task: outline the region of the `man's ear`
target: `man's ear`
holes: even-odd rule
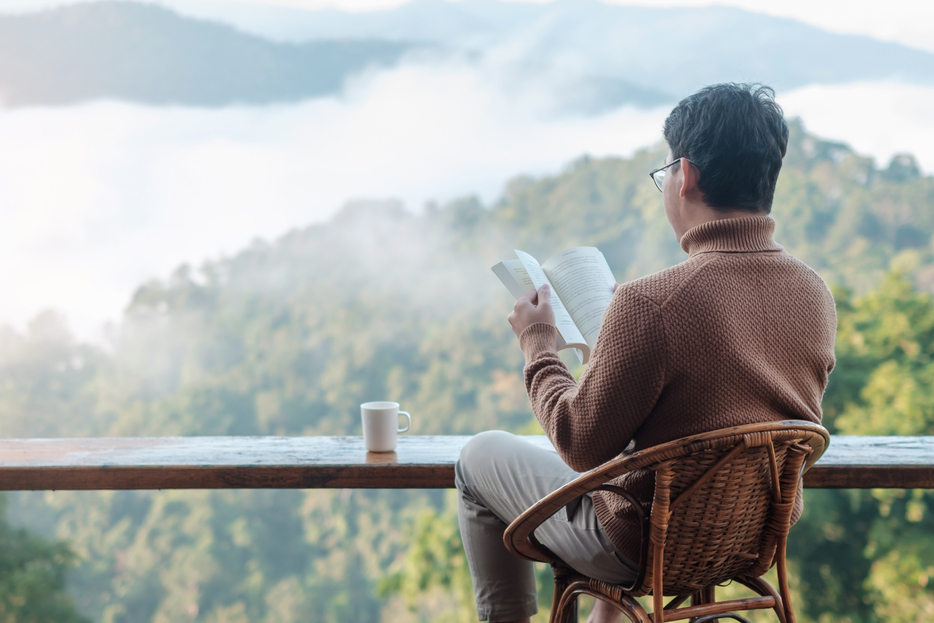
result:
[[[679,166],[682,174],[682,182],[679,195],[685,197],[695,189],[696,189],[699,178],[699,172],[687,159],[682,157],[681,162]]]

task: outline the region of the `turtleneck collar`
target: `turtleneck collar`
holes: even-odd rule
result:
[[[710,221],[695,227],[686,232],[679,242],[682,249],[691,256],[707,252],[728,252],[739,253],[750,252],[779,251],[784,248],[773,241],[775,222],[770,216],[751,216],[749,217],[733,218]]]

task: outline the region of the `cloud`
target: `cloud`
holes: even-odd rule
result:
[[[594,118],[556,117],[548,108],[539,84],[509,90],[470,65],[426,63],[359,78],[341,98],[316,100],[296,105],[215,109],[151,108],[113,102],[58,108],[32,108],[0,112],[0,280],[8,289],[0,304],[0,321],[20,325],[45,306],[62,310],[81,334],[88,335],[106,319],[116,319],[137,285],[150,278],[165,275],[179,264],[237,251],[255,237],[273,238],[293,227],[327,219],[349,198],[398,198],[410,209],[419,209],[428,200],[444,201],[474,193],[491,201],[511,176],[554,172],[579,155],[628,154],[638,147],[659,140],[664,111],[624,109]]]
[[[812,85],[778,97],[787,115],[803,117],[808,130],[823,137],[846,142],[858,152],[873,156],[879,166],[886,166],[894,154],[907,152],[914,155],[925,173],[934,173],[934,117],[931,113],[934,108],[934,88],[891,83],[859,83],[847,85]]]
[[[6,289],[0,301],[0,322],[23,324],[44,307],[62,310],[79,334],[88,338],[107,319],[116,320],[136,287],[149,278],[166,276],[179,264],[236,252],[256,237],[272,239],[292,228],[326,220],[351,198],[396,198],[415,211],[430,200],[445,201],[474,193],[493,201],[508,179],[518,174],[552,174],[579,156],[625,155],[660,140],[660,127],[669,107],[647,110],[626,108],[591,117],[563,115],[553,109],[554,91],[566,87],[560,78],[525,81],[470,64],[421,62],[357,79],[342,96],[293,105],[215,109],[153,108],[105,101],[76,107],[0,110],[0,281]],[[811,87],[779,97],[787,112],[803,116],[808,127],[822,136],[848,142],[884,162],[896,151],[915,152],[926,171],[934,171],[934,123],[927,112],[934,106],[934,89],[865,84],[842,87]]]

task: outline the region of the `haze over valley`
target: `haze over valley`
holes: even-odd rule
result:
[[[600,247],[620,283],[684,260],[648,172],[666,159],[660,127],[675,101],[709,81],[761,81],[775,85],[790,122],[788,151],[775,193],[776,240],[825,278],[837,300],[836,366],[822,401],[823,422],[832,434],[934,436],[934,52],[734,9],[620,7],[584,0],[522,5],[483,0],[422,0],[377,12],[312,11],[212,0],[172,0],[169,8],[132,2],[70,2],[39,11],[45,0],[0,0],[0,40],[0,429],[7,438],[238,435],[360,435],[359,403],[379,399],[400,401],[412,415],[415,435],[471,434],[490,429],[540,435],[522,382],[522,354],[505,319],[513,300],[488,268],[518,247],[542,259],[573,245]],[[29,491],[0,494],[0,579],[4,617],[41,623],[339,623],[452,623],[474,617],[473,594],[451,490],[297,490]],[[806,490],[805,512],[788,541],[794,603],[801,622],[916,623],[933,605],[934,495],[931,491]],[[537,623],[544,620],[551,594],[542,591]]]
[[[713,80],[761,80],[775,85],[788,114],[801,116],[810,132],[847,143],[884,166],[895,153],[912,152],[925,172],[934,168],[934,53],[860,36],[833,34],[788,20],[731,9],[652,9],[608,6],[589,0],[530,6],[478,0],[452,4],[436,0],[423,0],[373,14],[315,11],[213,2],[174,2],[170,9],[127,2],[102,2],[0,16],[0,205],[6,226],[0,234],[0,277],[16,295],[2,298],[0,321],[20,327],[43,308],[58,308],[82,336],[93,337],[106,320],[117,320],[136,287],[181,265],[236,252],[258,237],[272,240],[292,228],[329,219],[347,200],[397,199],[410,211],[472,194],[491,204],[512,176],[553,174],[582,156],[626,155],[659,141],[661,122],[676,99]],[[745,55],[735,51],[749,44],[748,31],[759,33]],[[690,53],[696,66],[679,61]]]

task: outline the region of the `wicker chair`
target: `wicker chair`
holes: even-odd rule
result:
[[[583,475],[535,504],[509,525],[503,540],[511,552],[527,559],[551,563],[556,578],[551,623],[572,623],[577,618],[577,596],[585,593],[612,603],[635,623],[658,623],[689,618],[696,623],[728,618],[749,623],[734,612],[772,608],[781,623],[795,623],[789,595],[785,557],[786,542],[800,477],[821,456],[830,439],[824,427],[797,420],[741,426],[684,438],[615,459]],[[610,491],[627,499],[642,517],[644,526],[639,575],[630,587],[613,585],[576,573],[534,538],[534,530],[547,518],[579,496],[598,490]],[[648,519],[642,507],[630,492],[606,482],[643,467],[655,471],[655,492]],[[730,580],[743,584],[760,596],[719,602],[715,600],[715,586]],[[761,577],[776,563],[779,585],[777,591]],[[648,614],[634,597],[652,594],[654,614]],[[664,594],[675,597],[665,606]]]

